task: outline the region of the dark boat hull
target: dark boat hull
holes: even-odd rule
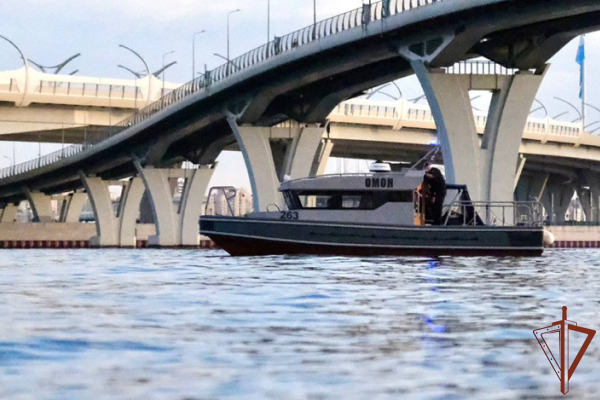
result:
[[[203,216],[200,221],[201,233],[209,237],[219,246],[234,256],[285,254],[344,255],[407,255],[430,256],[449,255],[472,256],[490,255],[537,256],[543,252],[543,227],[429,226],[408,227],[355,224],[325,223],[307,221],[269,220],[232,217]]]

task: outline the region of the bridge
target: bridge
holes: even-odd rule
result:
[[[548,212],[554,214],[554,222],[564,222],[565,214],[575,191],[577,193],[588,221],[598,221],[598,198],[595,189],[600,182],[600,137],[585,132],[581,123],[554,120],[548,117],[541,119],[528,117],[522,135],[513,189],[516,199],[526,201],[536,198],[542,202]],[[323,138],[326,144],[325,153],[320,155],[317,174],[322,173],[328,156],[370,159],[382,158],[389,160],[413,163],[418,160],[438,142],[437,129],[430,107],[401,99],[395,102],[366,100],[358,98],[344,102],[336,107],[329,116],[330,128]],[[481,140],[485,132],[487,121],[485,113],[475,111],[473,115],[477,132]]]
[[[369,88],[415,73],[423,87],[435,121],[449,181],[467,183],[476,200],[509,200],[513,198],[521,137],[533,99],[546,71],[546,61],[577,35],[598,29],[600,6],[596,1],[576,0],[567,9],[562,1],[551,0],[519,2],[500,0],[467,1],[463,0],[399,0],[386,7],[380,2],[325,20],[261,46],[180,87],[86,142],[0,172],[0,197],[6,204],[1,220],[9,220],[16,202],[27,197],[39,222],[47,219],[49,194],[71,192],[74,200],[85,187],[95,211],[97,235],[91,242],[96,245],[129,246],[135,242],[133,227],[143,190],[149,192],[152,202],[157,234],[150,242],[160,246],[198,245],[197,228],[201,199],[213,171],[215,159],[224,147],[236,142],[244,155],[254,195],[254,209],[263,210],[270,204],[283,204],[277,189],[280,175],[303,176],[310,175],[315,155],[321,150],[326,118],[341,101],[357,96]],[[488,90],[494,93],[481,143],[471,109],[468,90]],[[480,55],[508,69],[509,73],[452,73],[442,68]],[[201,166],[177,174],[185,179],[184,194],[177,209],[172,205],[172,167],[186,160]],[[129,178],[118,214],[110,206],[107,186],[111,179]],[[289,142],[278,149],[269,140],[275,126],[291,119],[298,124],[288,128]]]
[[[133,80],[50,74],[35,70],[28,64],[19,69],[8,71],[0,71],[0,139],[37,142],[66,143],[97,141],[96,135],[102,134],[104,128],[127,118],[134,111],[141,109],[177,88],[180,84],[159,80],[152,74]]]

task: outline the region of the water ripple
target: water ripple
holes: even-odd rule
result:
[[[391,399],[514,399],[561,398],[558,381],[531,332],[559,319],[562,305],[569,305],[569,317],[594,330],[600,318],[600,258],[595,250],[550,250],[542,258],[422,258],[378,257],[370,258],[275,256],[233,259],[221,251],[121,250],[3,250],[0,272],[0,398],[25,400],[84,399]],[[570,396],[595,399],[599,391],[600,347],[594,342],[573,377]]]

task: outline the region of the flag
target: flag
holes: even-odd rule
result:
[[[584,94],[585,76],[585,44],[584,37],[583,34],[580,38],[579,46],[576,57],[576,61],[580,66],[580,86],[579,99],[583,99]]]

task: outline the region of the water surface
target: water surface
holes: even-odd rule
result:
[[[2,250],[0,254],[0,399],[186,399],[508,399],[563,398],[557,378],[531,332],[561,318],[561,306],[569,306],[569,318],[591,329],[600,329],[600,258],[597,250],[549,250],[540,258],[421,258],[389,257],[371,258],[278,256],[233,259],[220,250],[186,251],[164,250]],[[571,381],[570,397],[596,399],[600,389],[600,337],[596,337]]]

